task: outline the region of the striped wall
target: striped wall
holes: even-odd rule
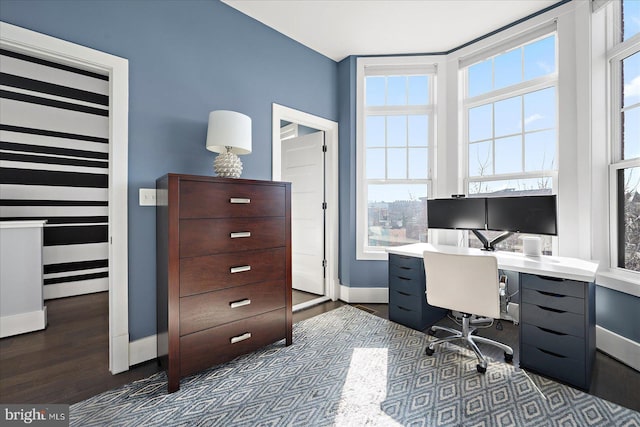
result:
[[[108,191],[109,151],[109,82],[106,76],[14,52],[0,49],[0,220],[45,219],[43,258],[44,268],[44,297],[48,299],[108,290]]]

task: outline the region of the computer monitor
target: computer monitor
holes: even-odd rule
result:
[[[451,198],[449,199],[433,199],[427,200],[427,224],[428,228],[438,229],[457,229],[468,230],[479,229],[484,230],[486,225],[485,202],[485,198]]]
[[[557,235],[556,200],[556,195],[541,195],[539,196],[501,197],[491,198],[487,198],[487,230],[507,231],[530,234]]]

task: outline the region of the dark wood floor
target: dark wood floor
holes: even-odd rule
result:
[[[151,361],[140,364],[121,374],[111,375],[108,369],[108,293],[98,293],[89,295],[46,301],[49,324],[46,330],[0,339],[0,403],[75,403],[99,393],[151,375],[158,370],[156,362]],[[598,351],[590,393],[640,412],[640,373],[599,352]],[[505,322],[503,331],[492,329],[483,330],[482,334],[506,343],[514,348],[515,355],[514,360],[517,364],[517,328]],[[332,310],[345,304],[339,301],[324,303],[296,313],[293,317],[295,322]],[[388,318],[387,304],[356,304],[354,305],[383,318]],[[501,358],[501,351],[483,347],[483,351],[490,357]],[[438,324],[451,322],[445,319]]]

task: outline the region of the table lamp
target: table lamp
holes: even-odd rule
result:
[[[233,111],[223,110],[211,111],[209,115],[206,148],[211,151],[219,153],[214,162],[214,171],[219,177],[239,178],[243,168],[242,163],[238,155],[250,154],[252,150],[252,145],[251,118],[243,114]]]

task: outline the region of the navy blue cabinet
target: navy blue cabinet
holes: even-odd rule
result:
[[[520,278],[521,297],[520,318],[520,367],[557,379],[579,388],[588,390],[591,379],[591,373],[595,356],[595,285],[591,283],[521,273]]]
[[[423,262],[422,258],[393,254],[389,254],[389,319],[393,321],[417,330],[423,330],[435,323],[447,314],[447,310],[429,305],[426,300],[426,282]]]

